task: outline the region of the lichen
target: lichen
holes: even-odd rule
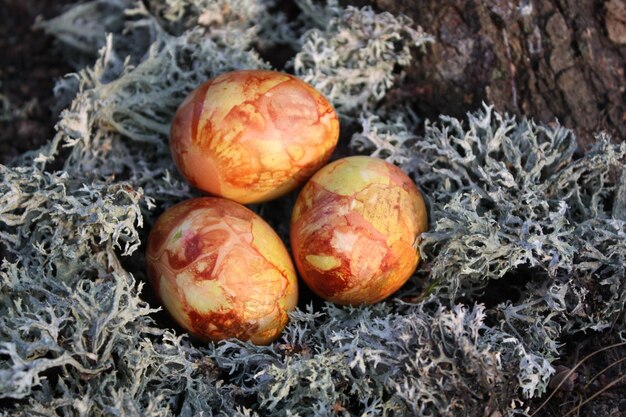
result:
[[[76,5],[60,17],[40,24],[72,57],[77,72],[60,80],[55,89],[62,112],[55,135],[44,148],[22,155],[10,166],[0,166],[0,393],[7,415],[232,415],[524,415],[524,399],[544,394],[553,371],[552,362],[563,353],[562,337],[582,332],[625,331],[626,182],[624,145],[616,145],[600,134],[596,147],[579,156],[574,135],[560,126],[551,127],[497,113],[490,106],[461,120],[445,117],[420,129],[416,116],[407,109],[377,109],[398,77],[394,69],[411,64],[412,52],[432,39],[406,18],[337,4],[297,0],[301,13],[289,22],[270,1],[239,0],[93,1]],[[231,69],[272,67],[262,57],[270,48],[285,45],[294,50],[288,68],[324,92],[342,115],[346,131],[357,130],[351,141],[353,151],[386,159],[401,166],[422,188],[430,206],[431,230],[423,236],[420,249],[425,260],[411,283],[387,301],[368,307],[307,306],[294,312],[281,339],[263,348],[235,340],[203,345],[173,328],[146,289],[142,246],[153,221],[166,207],[197,194],[176,173],[166,144],[171,116],[186,94],[207,78]],[[279,211],[277,229],[286,238],[291,198],[254,207],[263,216]],[[494,299],[494,287],[510,289]]]
[[[469,115],[467,121],[442,116],[438,123],[427,123],[421,138],[412,133],[412,127],[396,117],[388,122],[370,118],[362,120],[363,132],[353,135],[352,146],[363,151],[370,149],[374,153],[387,152],[387,158],[403,165],[425,192],[431,203],[431,230],[422,236],[421,249],[429,268],[430,292],[451,303],[460,299],[483,300],[491,285],[508,286],[516,292],[515,296],[496,305],[494,311],[501,329],[515,335],[533,355],[551,361],[559,356],[562,336],[593,330],[624,329],[626,294],[626,273],[623,262],[625,255],[626,144],[613,145],[606,135],[600,134],[594,147],[582,155],[577,155],[577,142],[572,132],[560,126],[550,127],[494,112],[492,107],[486,106],[483,110]],[[542,394],[550,372],[541,372],[539,367],[532,378],[520,377],[520,385],[527,396]],[[515,277],[525,275],[521,285]]]
[[[334,104],[340,115],[349,118],[355,118],[361,112],[371,112],[393,84],[402,79],[402,73],[396,73],[397,68],[403,68],[411,62],[412,48],[422,47],[433,39],[425,33],[408,18],[403,16],[398,17],[385,12],[379,14],[367,7],[360,9],[349,6],[344,10],[335,11],[336,17],[331,14],[335,9],[329,6],[331,12],[328,18],[320,20],[321,29],[313,28],[303,34],[301,50],[294,56],[293,65],[295,74],[316,87]]]

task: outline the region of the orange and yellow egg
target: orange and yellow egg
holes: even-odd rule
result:
[[[279,237],[265,221],[246,207],[226,199],[206,197],[187,200],[174,206],[162,214],[153,226],[149,237],[147,251],[148,278],[167,311],[185,329],[198,338],[214,341],[231,338],[251,341],[257,344],[266,344],[278,337],[288,320],[287,313],[295,308],[298,295],[298,285],[295,271],[287,250]]]
[[[421,233],[426,231],[428,226],[427,212],[423,197],[411,179],[396,166],[379,159],[365,156],[352,156],[335,161],[320,169],[303,188],[296,202],[292,215],[290,236],[294,259],[301,277],[312,290],[324,299],[340,304],[358,305],[375,303],[387,297],[401,287],[411,276],[419,261],[418,240]]]
[[[280,72],[261,70],[242,70],[222,74],[204,83],[191,93],[180,106],[173,119],[170,136],[170,145],[174,161],[182,175],[194,186],[213,195],[227,198],[243,204],[263,202],[280,197],[301,185],[328,160],[336,146],[339,134],[339,121],[334,109],[324,96],[307,83],[292,75]]]

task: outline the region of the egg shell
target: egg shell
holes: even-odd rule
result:
[[[423,197],[413,181],[399,168],[380,159],[363,156],[354,156],[333,161],[317,172],[303,188],[297,199],[292,215],[290,236],[293,255],[298,270],[305,283],[319,296],[334,303],[357,305],[374,303],[384,299],[397,290],[410,278],[419,261],[418,238],[428,227],[427,211]]]
[[[190,93],[178,109],[173,119],[170,134],[170,145],[174,162],[183,176],[194,186],[209,193],[245,204],[261,202],[277,198],[299,187],[328,160],[336,146],[339,135],[339,121],[334,109],[324,96],[307,83],[290,74],[263,70],[242,70],[222,74],[206,82]]]
[[[157,220],[150,233],[147,249],[147,267],[149,281],[168,312],[185,329],[200,339],[216,341],[231,338],[251,341],[257,344],[266,344],[278,337],[288,321],[287,313],[295,308],[298,294],[297,277],[287,250],[279,237],[265,221],[253,212],[240,204],[220,198],[205,197],[184,201],[167,210]]]

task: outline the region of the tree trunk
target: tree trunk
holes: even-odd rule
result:
[[[536,120],[549,123],[557,119],[565,126],[575,131],[581,146],[585,147],[594,141],[594,134],[603,130],[611,134],[616,141],[626,140],[626,0],[523,0],[514,2],[506,0],[476,1],[454,0],[358,0],[352,4],[369,4],[378,10],[406,14],[436,38],[426,54],[418,54],[415,65],[408,71],[407,86],[397,93],[404,100],[414,98],[416,108],[420,114],[432,119],[441,114],[460,116],[486,102],[495,105],[496,109],[530,117]]]

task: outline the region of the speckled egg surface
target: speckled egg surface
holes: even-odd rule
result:
[[[172,122],[170,137],[170,146],[175,163],[181,173],[192,185],[213,195],[225,197],[244,204],[267,201],[281,196],[301,185],[328,160],[336,146],[339,134],[339,122],[334,108],[316,89],[298,78],[286,73],[261,70],[242,70],[222,74],[208,81],[190,93],[178,109]]]
[[[164,212],[154,225],[149,238],[147,250],[147,265],[149,280],[166,309],[179,324],[195,336],[202,339],[215,341],[233,337],[259,344],[266,344],[278,337],[288,320],[287,312],[295,308],[298,292],[295,270],[285,246],[271,227],[252,211],[237,203],[219,198],[206,197],[184,201]]]
[[[362,156],[353,156],[332,162],[318,171],[304,187],[298,197],[293,211],[290,235],[293,255],[300,275],[308,286],[322,298],[340,304],[371,304],[384,299],[401,287],[413,273],[419,261],[417,246],[418,238],[428,227],[427,210],[422,196],[413,181],[397,167],[380,159]]]

